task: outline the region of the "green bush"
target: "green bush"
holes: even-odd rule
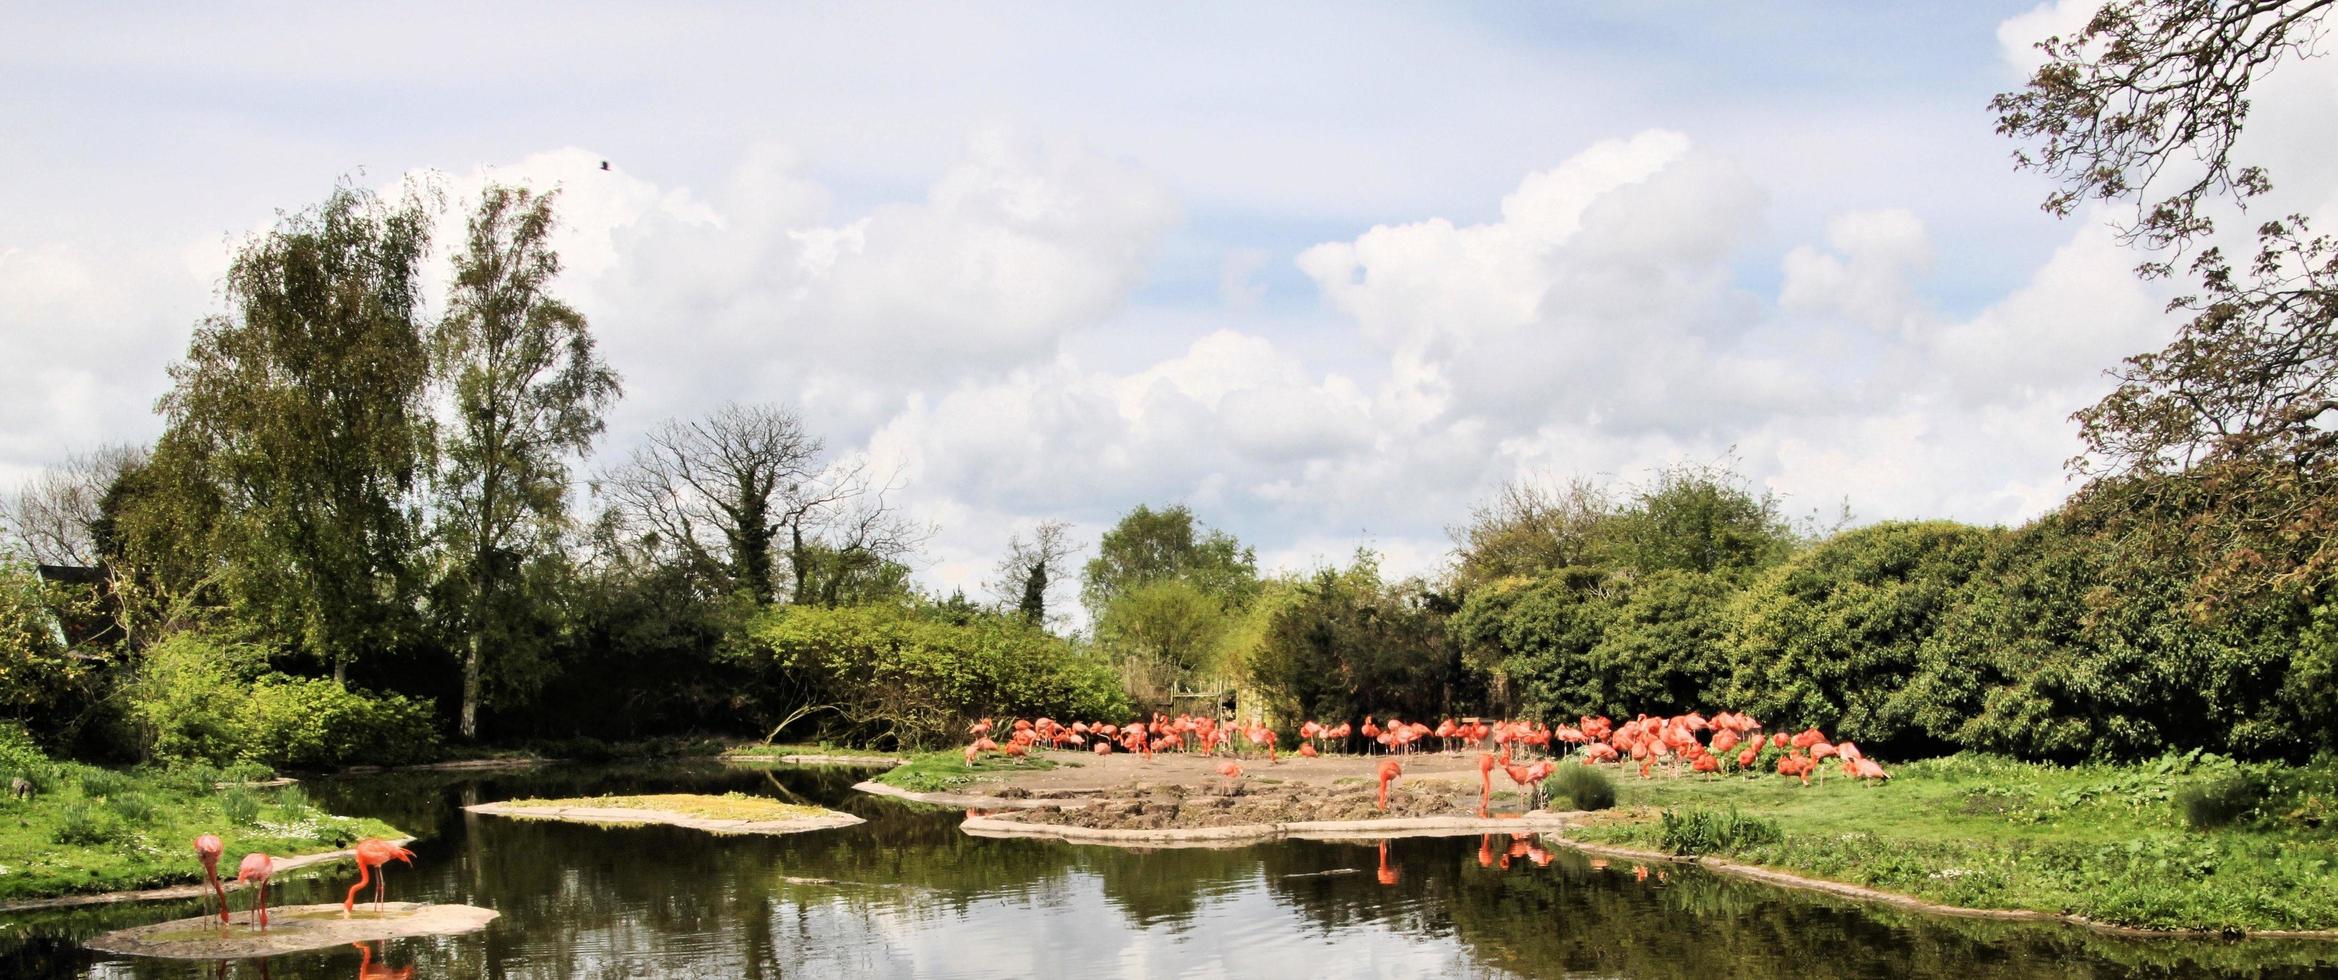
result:
[[[1571,801],[1574,808],[1582,810],[1603,810],[1613,807],[1616,797],[1616,790],[1612,779],[1604,772],[1591,766],[1578,763],[1566,763],[1558,766],[1550,779],[1554,794],[1562,794]]]
[[[89,767],[81,770],[77,781],[84,796],[95,799],[112,797],[128,790],[132,784],[129,778],[121,774],[103,768]]]
[[[1737,598],[1734,608],[1731,679],[1726,703],[1754,714],[1779,731],[1817,725],[1833,737],[1854,739],[1871,747],[1906,747],[1924,740],[1906,684],[1918,665],[1920,647],[1954,607],[1961,588],[1979,566],[1998,532],[1943,521],[1879,524],[1836,535],[1765,574]]]
[[[1734,806],[1724,811],[1699,807],[1683,811],[1668,809],[1661,813],[1661,845],[1671,853],[1684,855],[1738,852],[1748,848],[1778,843],[1784,838],[1776,821],[1744,814]]]
[[[106,809],[130,824],[142,824],[152,819],[160,809],[152,797],[140,792],[121,792],[107,798]]]
[[[52,837],[55,843],[69,845],[103,845],[117,842],[125,836],[125,828],[108,811],[84,801],[67,802],[59,809],[57,824]]]
[[[2246,771],[2232,773],[2210,780],[2187,785],[2175,791],[2172,800],[2188,827],[2194,830],[2209,830],[2225,827],[2251,817],[2268,798],[2270,787],[2262,776]]]
[[[257,794],[250,790],[238,787],[222,791],[219,802],[222,811],[236,826],[249,826],[255,824],[263,805]]]
[[[425,761],[436,756],[439,744],[433,708],[428,702],[395,695],[376,697],[357,692],[329,679],[269,675],[257,681],[235,714],[242,738],[241,753],[246,758],[280,767],[323,768],[360,763],[394,765]]]
[[[739,656],[780,678],[779,686],[796,691],[804,703],[832,705],[837,709],[818,716],[830,729],[858,744],[939,745],[961,732],[966,718],[983,715],[1077,719],[1126,718],[1129,708],[1116,671],[1085,649],[1007,617],[985,615],[960,624],[918,615],[915,610],[895,605],[836,608],[782,607],[762,615],[750,627],[751,648]],[[785,706],[766,706],[774,714]]]
[[[57,788],[61,774],[59,767],[48,758],[21,725],[11,721],[0,721],[0,786],[4,786],[8,778],[23,777],[43,793]]]
[[[124,692],[129,714],[145,736],[149,756],[160,760],[200,760],[224,766],[242,754],[245,739],[236,715],[249,687],[265,668],[265,652],[254,646],[198,632],[184,631],[170,635],[146,651]]]

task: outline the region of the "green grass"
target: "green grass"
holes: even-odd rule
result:
[[[257,850],[281,858],[341,849],[364,837],[398,838],[404,833],[381,821],[335,816],[314,808],[297,787],[266,790],[214,787],[221,773],[205,767],[167,772],[122,772],[68,762],[46,764],[40,775],[45,790],[27,802],[0,796],[0,901],[144,888],[200,881],[201,871],[190,846],[194,836],[216,833],[226,845],[220,868],[229,876],[245,854]]]
[[[1057,765],[1056,761],[1036,756],[1017,761],[1000,754],[984,754],[971,767],[963,760],[963,750],[954,749],[915,754],[909,757],[909,761],[876,777],[877,782],[915,792],[944,791],[997,774],[1049,769]]]
[[[1807,788],[1778,775],[1619,779],[1619,811],[1571,832],[1583,840],[1659,849],[1683,842],[1685,815],[1735,809],[1747,819],[1775,824],[1781,832],[1718,840],[1700,830],[1692,834],[1712,850],[1746,862],[1967,907],[2069,913],[2116,924],[2163,929],[2338,929],[2338,832],[2324,819],[2338,763],[2275,771],[2274,780],[2293,788],[2248,819],[2211,831],[2192,830],[2171,800],[2183,787],[2230,778],[2239,767],[2214,758],[2176,757],[2136,765],[2059,767],[1967,754],[1894,767],[1890,783],[1871,786],[1833,777]],[[1674,840],[1666,841],[1666,810],[1674,812]]]

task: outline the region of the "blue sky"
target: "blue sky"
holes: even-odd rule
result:
[[[866,454],[905,478],[904,504],[941,527],[920,572],[935,587],[974,586],[1013,530],[1060,517],[1090,535],[1134,503],[1184,501],[1288,569],[1376,545],[1404,572],[1435,567],[1447,525],[1507,479],[1644,478],[1652,466],[1726,455],[1799,507],[2003,523],[2032,517],[2066,494],[2067,414],[2100,394],[2102,368],[2165,337],[2164,295],[2133,283],[2098,214],[2060,222],[2036,210],[2045,184],[2013,169],[1985,102],[2023,77],[2027,42],[2085,17],[2085,4],[1656,4],[1592,5],[842,5],[279,6],[239,8],[22,6],[0,53],[0,296],[0,490],[72,450],[155,434],[150,408],[238,239],[319,198],[345,173],[379,187],[430,171],[459,199],[490,178],[563,187],[567,284],[629,384],[597,466],[658,421],[738,398],[799,406],[843,454]],[[2332,200],[2324,120],[2338,102],[2328,65],[2308,64],[2266,95],[2264,153],[2309,210]]]

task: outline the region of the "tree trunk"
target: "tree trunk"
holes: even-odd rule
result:
[[[480,677],[482,635],[475,625],[468,638],[463,670],[460,716],[458,730],[461,738],[467,741],[475,740],[477,731],[476,722]]]

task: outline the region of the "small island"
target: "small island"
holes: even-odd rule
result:
[[[270,909],[270,926],[265,932],[251,925],[249,912],[238,912],[230,925],[222,926],[212,914],[119,930],[89,940],[86,947],[100,952],[161,958],[218,960],[265,957],[363,942],[431,935],[452,935],[480,931],[500,915],[494,910],[465,905],[394,902],[377,906],[366,905],[346,914],[338,902]]]
[[[717,795],[683,794],[590,797],[561,799],[523,799],[465,806],[468,812],[522,819],[560,821],[612,827],[625,827],[655,824],[681,827],[721,834],[786,834],[863,824],[862,818],[836,811],[736,793]]]

